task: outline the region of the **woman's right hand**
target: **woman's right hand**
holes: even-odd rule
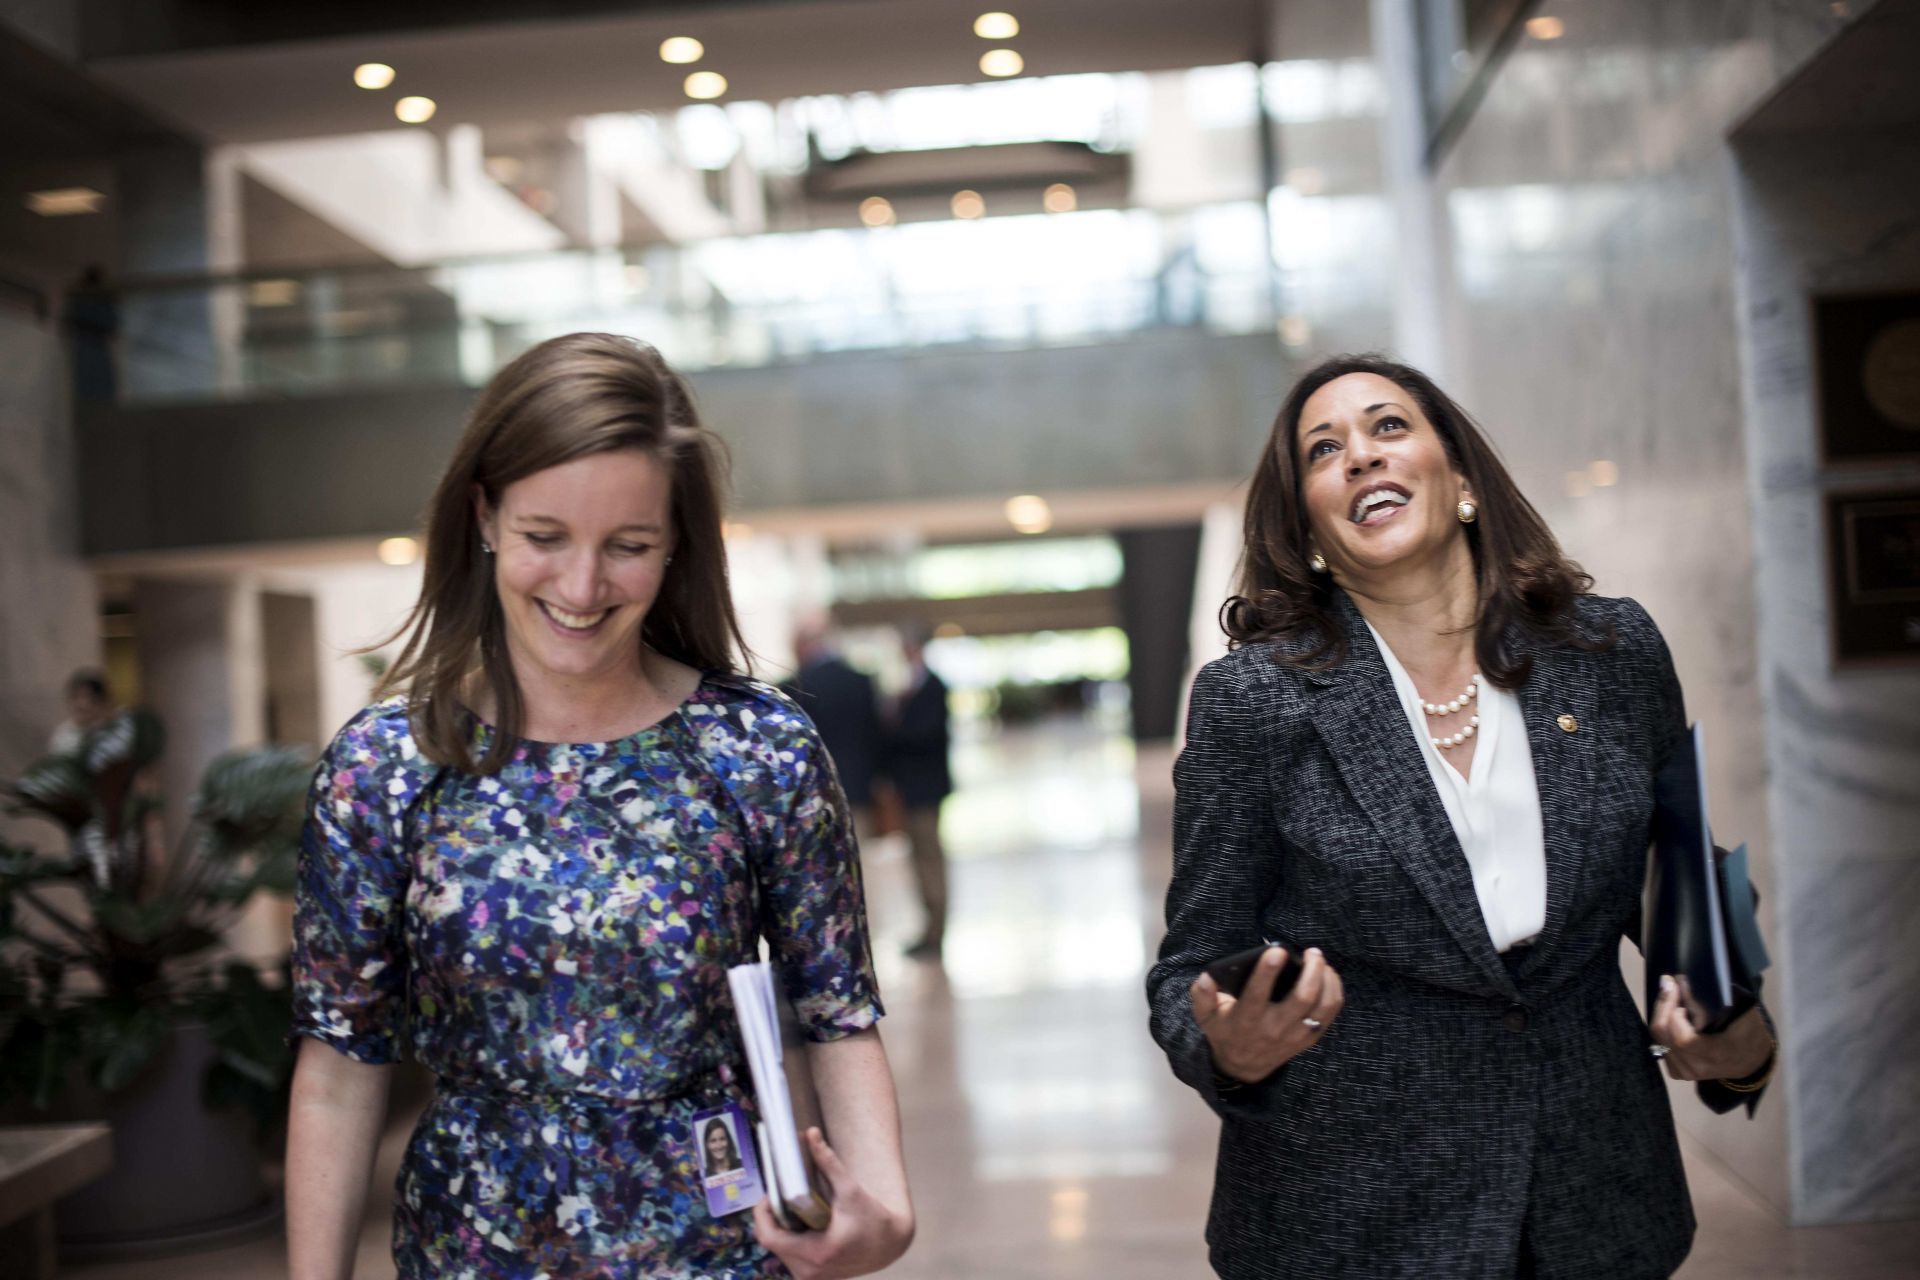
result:
[[[1243,1083],[1256,1083],[1317,1042],[1344,1005],[1342,980],[1317,947],[1304,952],[1302,972],[1292,992],[1278,1002],[1271,1000],[1272,988],[1287,956],[1282,948],[1272,947],[1262,956],[1238,998],[1221,991],[1210,975],[1203,973],[1189,988],[1194,1018],[1208,1041],[1217,1071]]]

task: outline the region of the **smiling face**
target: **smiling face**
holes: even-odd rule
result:
[[[1314,392],[1304,404],[1293,440],[1313,548],[1326,558],[1337,579],[1365,579],[1434,560],[1465,544],[1455,507],[1470,490],[1448,456],[1442,439],[1411,394],[1390,379],[1369,373],[1351,373],[1332,380]]]
[[[709,1123],[705,1133],[705,1145],[709,1168],[725,1168],[731,1166],[733,1159],[732,1140],[728,1131],[719,1120]]]
[[[640,628],[659,590],[671,548],[671,481],[669,472],[645,452],[622,450],[589,455],[532,474],[506,486],[495,509],[477,494],[475,504],[483,537],[494,549],[494,581],[505,619],[509,654],[522,683],[549,679],[570,683],[616,682],[636,676],[641,668]]]

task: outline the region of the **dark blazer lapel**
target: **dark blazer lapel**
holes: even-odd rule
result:
[[[1347,628],[1348,657],[1334,669],[1307,673],[1315,689],[1311,710],[1314,725],[1331,752],[1345,784],[1398,861],[1474,964],[1502,994],[1517,997],[1512,977],[1494,949],[1484,921],[1467,862],[1409,725],[1375,641],[1349,598],[1338,592],[1336,614]]]
[[[1568,647],[1531,646],[1534,663],[1528,683],[1518,691],[1541,805],[1546,867],[1546,914],[1542,932],[1520,970],[1522,978],[1546,961],[1568,918],[1573,891],[1581,873],[1593,802],[1593,750],[1600,726],[1598,674],[1592,656]]]

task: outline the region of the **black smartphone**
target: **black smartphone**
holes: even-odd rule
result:
[[[1273,944],[1264,944],[1218,960],[1205,969],[1222,992],[1239,997],[1260,959]],[[1290,993],[1302,974],[1302,965],[1296,948],[1288,946],[1283,967],[1275,979],[1271,999],[1277,1003]]]

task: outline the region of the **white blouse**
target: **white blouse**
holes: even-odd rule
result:
[[[1519,701],[1513,694],[1481,680],[1477,702],[1479,724],[1470,778],[1464,778],[1431,739],[1442,734],[1430,729],[1423,698],[1390,647],[1369,623],[1434,783],[1467,860],[1486,927],[1498,952],[1532,940],[1545,925],[1546,883],[1543,823],[1536,778]],[[1436,722],[1455,732],[1475,710],[1466,708]]]

